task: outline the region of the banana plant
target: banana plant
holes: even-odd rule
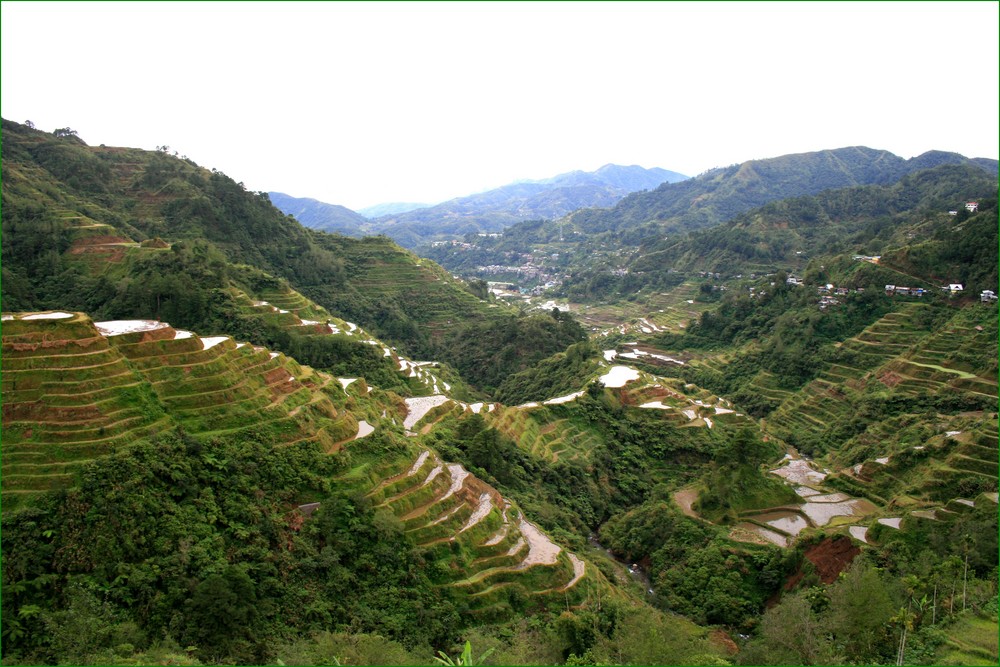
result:
[[[450,667],[465,666],[482,665],[486,658],[493,653],[494,649],[489,649],[479,656],[478,660],[474,658],[470,641],[466,641],[464,647],[463,651],[458,658],[453,659],[442,651],[438,651],[439,657],[435,656],[434,659],[437,663]]]

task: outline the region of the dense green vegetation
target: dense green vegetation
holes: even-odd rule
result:
[[[789,271],[812,276],[816,283],[845,272],[846,267],[835,269],[838,254],[881,255],[883,264],[906,275],[887,275],[888,283],[905,284],[906,276],[923,276],[926,282],[913,286],[936,287],[942,283],[961,282],[977,292],[997,285],[995,256],[996,230],[996,176],[973,164],[948,164],[912,173],[889,185],[870,185],[827,190],[817,194],[773,201],[708,229],[692,231],[685,235],[650,233],[637,249],[618,262],[629,269],[623,274],[589,263],[573,268],[561,291],[573,299],[623,298],[640,289],[662,290],[676,284],[693,271],[717,273],[722,277]],[[962,204],[969,199],[980,199],[979,212],[970,217]],[[949,216],[947,211],[961,208],[961,215]]]
[[[634,270],[648,272],[670,267],[681,270],[703,270],[730,274],[793,267],[805,258],[855,252],[870,255],[883,255],[895,245],[912,245],[915,236],[954,236],[954,226],[964,220],[946,215],[949,209],[962,208],[965,201],[978,198],[995,190],[996,176],[970,165],[944,165],[934,169],[913,173],[890,185],[870,185],[829,190],[813,195],[779,200],[738,216],[727,223],[708,230],[692,232],[684,238],[673,237],[647,244],[633,265]],[[990,243],[977,232],[964,237],[967,244]],[[983,201],[981,211],[991,208],[990,202]]]
[[[831,586],[802,585],[798,593],[786,597],[762,616],[758,636],[739,656],[739,664],[898,664],[971,664],[963,662],[939,661],[948,645],[958,649],[949,636],[974,622],[996,617],[996,520],[995,503],[991,508],[973,511],[955,520],[945,530],[928,522],[916,530],[883,531],[884,541],[867,556],[858,557],[850,568]],[[974,665],[995,659],[995,639],[992,656],[987,650],[971,658]]]
[[[457,610],[441,592],[431,590],[419,557],[394,523],[376,520],[372,508],[329,485],[337,464],[312,445],[278,448],[251,434],[205,442],[174,432],[94,463],[83,473],[80,488],[47,497],[35,507],[4,518],[4,659],[20,656],[21,661],[96,661],[127,644],[139,651],[168,636],[185,646],[196,646],[199,660],[268,661],[274,639],[340,626],[428,644],[444,642],[458,622]],[[301,495],[324,499],[320,511],[299,530],[289,507]],[[88,635],[67,632],[68,628],[88,628]]]
[[[527,370],[507,376],[502,382],[495,394],[498,401],[509,405],[516,405],[530,401],[537,401],[568,394],[585,384],[598,368],[597,362],[600,352],[592,342],[584,341],[568,347],[565,352],[558,353],[544,360]]]
[[[817,193],[825,190],[867,184],[892,183],[907,173],[945,164],[968,164],[985,169],[982,165],[959,155],[934,151],[907,161],[888,152],[862,147],[851,147],[753,161],[712,170],[687,181],[663,185],[653,191],[630,195],[612,209],[582,211],[575,213],[574,220],[588,231],[616,230],[632,225],[655,220],[673,229],[692,229],[712,226],[732,218],[739,213],[761,206],[771,201]]]
[[[748,509],[774,507],[798,502],[799,498],[791,488],[776,478],[768,475],[762,470],[762,466],[778,458],[781,452],[777,445],[761,442],[748,428],[737,432],[730,442],[714,457],[705,480],[705,485],[696,504],[699,514],[714,522],[727,522],[735,520],[739,513]]]
[[[7,310],[71,309],[88,312],[99,318],[156,318],[206,333],[217,331],[245,336],[253,342],[294,351],[276,331],[263,331],[257,322],[239,317],[225,291],[231,284],[253,295],[279,278],[332,313],[356,323],[415,358],[431,358],[450,363],[475,386],[492,391],[506,375],[520,371],[582,339],[582,331],[567,318],[515,317],[512,312],[482,299],[442,269],[403,250],[385,237],[354,239],[308,230],[273,207],[265,193],[254,193],[222,173],[208,171],[166,152],[88,147],[74,135],[54,136],[3,120],[4,141],[3,234],[3,301]],[[134,253],[129,242],[154,238],[169,242],[169,250]],[[293,346],[311,357],[306,362],[331,355],[313,350],[315,342]]]
[[[731,397],[755,416],[763,416],[776,406],[757,394],[749,384],[761,369],[776,375],[780,387],[790,389],[798,388],[814,377],[824,363],[835,363],[847,353],[836,344],[861,330],[891,308],[891,301],[877,288],[869,284],[863,293],[854,292],[845,297],[843,307],[824,312],[816,308],[817,297],[811,289],[786,284],[784,274],[779,273],[769,285],[758,293],[728,293],[715,311],[707,311],[681,335],[664,333],[656,339],[657,344],[667,349],[713,350],[733,348],[741,351],[719,370],[693,366],[682,369],[680,374],[690,381]]]
[[[605,545],[631,562],[648,563],[651,580],[656,584],[656,604],[703,622],[746,629],[753,625],[766,600],[774,594],[786,576],[792,572],[801,555],[794,552],[783,553],[776,548],[739,546],[725,539],[721,529],[685,517],[668,497],[655,497],[627,513],[619,514],[602,527],[600,535]]]
[[[433,648],[450,651],[467,622],[462,597],[432,583],[443,574],[429,550],[412,546],[400,521],[357,492],[341,474],[365,460],[376,461],[400,449],[391,438],[369,436],[344,457],[327,457],[314,445],[277,448],[251,432],[202,442],[180,432],[162,435],[87,467],[78,488],[47,496],[33,507],[4,517],[4,658],[9,664],[68,661],[79,664],[144,663],[173,650],[188,661],[308,664],[346,660],[426,664]],[[528,629],[505,624],[476,631],[476,647],[498,647],[497,661],[534,653],[559,662],[576,655],[665,655],[657,637],[677,634],[670,647],[680,660],[694,664],[716,664],[716,653],[698,629],[682,621],[638,612],[634,604],[614,596],[600,606],[573,613],[538,614]],[[306,520],[293,507],[304,500],[320,500],[320,508]]]
[[[562,290],[585,299],[629,300],[629,322],[600,322],[614,334],[593,340],[566,311],[520,313],[491,300],[482,280],[467,284],[382,237],[354,239],[307,230],[229,177],[160,151],[88,147],[67,127],[51,135],[3,121],[4,486],[2,604],[3,664],[429,664],[436,659],[504,664],[995,664],[997,596],[997,305],[978,303],[979,289],[997,289],[996,164],[936,152],[907,161],[869,149],[845,149],[740,165],[627,199],[614,211],[583,211],[562,222],[524,221],[503,237],[438,251],[456,262],[520,262],[535,254],[564,269],[587,260]],[[156,318],[195,332],[99,336],[90,320]],[[623,388],[593,381],[609,369],[599,352],[619,343],[617,361],[643,371]],[[793,447],[808,477],[788,483],[769,473]],[[64,318],[27,319],[13,310],[86,310]],[[923,298],[885,294],[886,283],[926,287]],[[768,521],[778,507],[799,518],[803,532]],[[820,503],[855,508],[825,521],[815,517]],[[732,220],[681,239],[663,233]],[[946,214],[974,196],[980,211]],[[391,347],[410,358],[434,360],[411,370]],[[965,282],[965,294],[948,295],[939,286]],[[747,212],[746,206],[796,193]]]
[[[442,422],[433,433],[433,445],[446,457],[461,461],[474,473],[491,482],[532,513],[545,528],[555,531],[571,530],[584,539],[609,518],[643,501],[658,483],[679,484],[690,480],[726,441],[724,433],[702,429],[692,433],[670,427],[656,412],[624,407],[610,390],[602,390],[597,383],[590,385],[586,394],[572,403],[542,407],[548,416],[539,415],[536,419],[566,420],[580,425],[583,431],[592,434],[598,444],[588,454],[586,459],[561,456],[554,463],[523,449],[479,415],[466,416],[450,427]]]
[[[460,329],[449,342],[457,359],[456,366],[461,374],[475,384],[491,392],[514,373],[526,371],[549,357],[566,349],[569,343],[580,343],[586,339],[586,333],[570,314],[556,309],[549,313],[510,317],[490,323],[470,324]]]
[[[542,257],[559,252],[558,262],[545,261],[546,266],[566,275],[559,293],[574,300],[585,301],[632,298],[639,289],[668,290],[693,271],[719,272],[727,276],[767,273],[778,270],[803,271],[813,258],[817,270],[839,252],[891,256],[897,248],[916,245],[917,240],[935,237],[957,239],[952,227],[963,222],[965,200],[979,199],[982,212],[991,209],[996,190],[996,163],[934,151],[910,160],[866,148],[850,148],[748,162],[624,198],[615,208],[581,210],[558,223],[522,222],[507,229],[502,239],[465,238],[473,247],[436,247],[421,250],[450,269],[468,275],[472,267],[495,264],[516,265],[524,256]],[[973,282],[977,289],[989,289],[991,273],[977,274],[946,258],[989,250],[995,230],[984,229],[964,236],[965,250],[954,249],[935,255],[954,277],[936,276],[935,280]],[[957,219],[947,215],[947,210],[961,210]],[[904,260],[898,268],[910,273]]]
[[[474,473],[491,482],[539,519],[543,526],[577,544],[599,528],[603,544],[630,562],[647,562],[657,591],[656,604],[704,623],[749,628],[794,565],[796,556],[785,559],[776,548],[733,547],[722,530],[684,517],[665,492],[693,480],[711,457],[721,463],[706,479],[713,492],[702,499],[708,512],[716,503],[731,511],[793,501],[797,497],[788,487],[762,476],[759,465],[777,458],[777,448],[764,446],[747,431],[697,429],[693,432],[667,425],[658,411],[623,408],[612,392],[593,384],[585,396],[572,403],[547,407],[555,418],[585,419],[603,443],[590,453],[589,463],[572,460],[551,464],[523,450],[478,415],[466,416],[453,424],[439,423],[431,443],[446,457],[461,461]],[[730,576],[734,566],[746,573],[763,570],[751,579]]]

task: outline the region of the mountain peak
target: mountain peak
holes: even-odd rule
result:
[[[622,166],[609,163],[594,172],[578,170],[562,173],[547,179],[518,181],[498,188],[450,200],[433,206],[385,213],[380,218],[367,220],[355,229],[319,227],[319,221],[306,211],[306,199],[288,201],[272,198],[273,203],[284,212],[294,215],[306,226],[357,235],[385,233],[404,246],[413,247],[432,240],[457,237],[470,232],[491,233],[526,219],[556,218],[581,208],[610,207],[630,193],[655,188],[665,182],[676,182],[688,178],[682,174],[658,168],[647,169],[637,165]],[[381,207],[372,207],[364,211],[371,216]]]

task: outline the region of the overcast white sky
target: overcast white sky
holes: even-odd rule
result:
[[[358,208],[391,201],[435,202],[529,178],[543,178],[574,169],[592,170],[606,163],[658,166],[690,175],[750,159],[862,144],[910,157],[935,148],[973,157],[998,158],[1000,26],[997,2],[619,3],[180,3],[1,2],[0,7],[0,114],[45,130],[70,126],[88,143],[148,148],[166,144],[205,167],[220,169],[252,190],[278,191]]]

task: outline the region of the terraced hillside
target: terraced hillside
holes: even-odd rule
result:
[[[370,389],[362,378],[337,378],[300,365],[287,356],[222,336],[204,337],[154,321],[94,321],[79,312],[5,313],[3,317],[3,501],[5,513],[15,511],[46,491],[71,487],[83,465],[158,433],[181,427],[190,436],[207,439],[252,431],[281,447],[315,443],[328,453],[358,449],[352,442],[382,428],[388,438],[403,441],[403,429],[426,431],[449,410],[487,412],[482,404],[468,406],[439,395],[402,399]],[[515,504],[457,464],[446,463],[431,449],[404,446],[411,458],[356,451],[351,466],[335,480],[367,496],[376,507],[397,516],[411,542],[427,550],[438,585],[452,588],[487,618],[510,613],[512,599],[538,606],[578,606],[596,589],[611,590],[598,571],[558,545],[534,525]],[[267,295],[280,305],[252,303],[247,307],[271,309],[294,327],[321,325],[301,322],[294,309],[306,315],[320,316],[292,295],[277,292]],[[401,371],[428,373],[422,367],[400,358]],[[364,335],[360,329],[338,321],[349,332]]]
[[[526,518],[517,507],[459,465],[443,462],[432,450],[422,449],[406,466],[380,479],[367,495],[377,507],[389,510],[402,521],[406,533],[419,545],[427,549],[431,560],[442,564],[434,581],[468,595],[471,608],[488,616],[508,604],[510,596],[526,596],[536,604],[577,605],[586,599],[588,589],[608,587],[601,575],[577,556],[561,548]]]
[[[80,313],[53,312],[32,314],[3,314],[3,377],[3,493],[36,492],[70,485],[73,471],[94,458],[156,432],[180,426],[193,435],[208,437],[252,428],[269,433],[280,443],[313,440],[328,448],[358,432],[358,423],[351,413],[336,407],[330,397],[345,393],[335,378],[302,366],[283,355],[225,337],[201,337],[156,321],[94,322]]]
[[[616,332],[623,335],[642,337],[665,331],[681,334],[690,320],[698,318],[704,311],[713,309],[716,304],[697,301],[699,285],[689,280],[668,290],[631,295],[632,299],[599,304],[570,304],[569,308],[594,335],[610,335]]]
[[[933,323],[919,323],[919,314],[929,306],[919,303],[902,303],[897,310],[884,316],[853,337],[840,344],[841,353],[835,363],[830,363],[820,371],[817,378],[798,391],[793,393],[774,388],[774,379],[765,373],[758,375],[752,386],[767,397],[781,400],[780,406],[767,419],[768,431],[792,444],[817,441],[830,432],[833,425],[849,422],[853,409],[846,392],[860,390],[865,386],[864,376],[875,373],[888,362],[905,353],[932,332]]]
[[[595,428],[592,419],[578,409],[576,402],[587,390],[583,389],[572,394],[517,406],[499,406],[485,416],[487,423],[514,442],[522,450],[550,463],[563,462],[590,463],[595,452],[606,443],[609,435]],[[615,399],[624,407],[638,408],[667,429],[697,427],[712,429],[716,423],[736,425],[748,423],[744,415],[736,413],[728,402],[705,390],[677,379],[644,373],[623,365],[614,365],[615,352],[610,350],[605,353],[607,360],[591,379],[614,390]],[[641,359],[634,351],[621,354]]]
[[[947,640],[934,658],[935,664],[942,665],[975,665],[980,664],[991,665],[1000,662],[996,624],[988,620],[969,614],[957,620],[947,627]]]
[[[884,366],[880,372],[880,380],[898,391],[916,394],[923,392],[961,391],[993,399],[997,398],[997,372],[996,355],[997,326],[993,310],[983,307],[961,309],[945,325],[923,340],[911,351],[904,351],[900,358]],[[899,339],[893,341],[897,346],[907,340]]]
[[[537,457],[551,462],[564,461],[587,461],[595,448],[601,444],[601,438],[591,429],[586,428],[565,417],[561,418],[544,408],[539,409],[511,407],[499,409],[489,414],[487,421],[493,427],[518,444],[521,449]]]
[[[840,469],[833,479],[837,486],[887,504],[890,499],[919,507],[933,507],[957,498],[997,492],[998,484],[997,422],[988,415],[969,413],[961,416],[949,418],[942,416],[938,429],[952,429],[936,433],[914,418],[896,418],[881,426],[871,428],[850,441],[836,463],[851,464]]]
[[[799,459],[799,451],[817,457],[816,464],[796,461],[805,468],[792,482],[803,499],[798,505],[758,508],[740,514],[731,538],[785,545],[794,543],[801,533],[842,532],[864,543],[869,528],[899,529],[899,521],[941,521],[966,508],[992,502],[997,490],[997,331],[995,306],[976,303],[961,305],[896,300],[891,311],[851,337],[829,347],[813,380],[798,389],[787,386],[775,372],[756,370],[745,393],[777,407],[760,422],[766,437],[789,445],[789,455]],[[724,378],[728,364],[756,346],[756,341],[741,349],[701,352],[697,349],[684,358],[696,376]],[[878,544],[882,529],[876,529],[874,542]]]
[[[484,299],[440,267],[397,246],[386,237],[354,239],[307,230],[272,206],[264,193],[251,193],[233,179],[162,151],[88,146],[76,136],[56,136],[4,120],[3,244],[3,301],[8,310],[30,311],[61,310],[89,312],[99,319],[152,318],[205,332],[232,332],[229,323],[247,304],[231,302],[233,289],[250,295],[251,301],[275,303],[271,325],[292,327],[299,320],[325,322],[327,314],[356,323],[411,358],[440,359],[482,390],[497,386],[496,378],[477,376],[477,369],[517,372],[581,339],[578,327],[552,326],[539,338],[537,322],[528,322],[513,309]],[[465,345],[472,329],[504,343],[496,358],[482,364],[475,346]],[[292,291],[310,299],[318,309],[290,299],[282,279]],[[245,331],[259,334],[250,324]]]
[[[484,302],[465,289],[460,282],[436,264],[403,250],[383,237],[374,237],[357,240],[340,237],[328,237],[323,240],[344,262],[344,271],[350,278],[348,290],[331,290],[322,284],[301,283],[300,289],[312,299],[364,324],[373,311],[387,311],[393,305],[398,312],[390,317],[403,313],[417,325],[432,345],[439,344],[457,332],[462,325],[486,317],[491,318],[495,316]]]
[[[168,426],[171,422],[146,381],[127,361],[122,353],[100,334],[89,319],[78,315],[57,312],[26,315],[22,319],[9,314],[3,314],[3,496],[5,507],[16,495],[66,487],[72,483],[73,472],[83,464],[123,444]]]
[[[338,318],[287,285],[261,289],[253,296],[236,287],[230,287],[226,292],[235,305],[237,313],[296,337],[346,336],[350,340],[370,345],[381,351],[381,355],[407,380],[406,388],[416,395],[438,394],[443,389],[449,393],[452,389],[452,384],[445,380],[445,375],[458,382],[453,373],[447,372],[436,362],[416,362],[407,358],[395,348],[391,348],[354,323]],[[465,387],[457,387],[460,392]]]
[[[816,462],[789,452],[783,465],[770,471],[793,487],[799,498],[797,502],[742,511],[730,528],[729,539],[739,541],[788,547],[804,537],[843,535],[861,544],[880,546],[900,540],[925,548],[929,545],[937,548],[973,531],[968,524],[995,512],[997,504],[996,422],[987,421],[970,433],[952,431],[889,455],[866,461],[836,472]],[[693,516],[690,491],[676,494],[675,501]],[[970,474],[985,478],[991,491],[982,492],[979,485],[967,484]],[[961,465],[974,460],[982,469]]]

